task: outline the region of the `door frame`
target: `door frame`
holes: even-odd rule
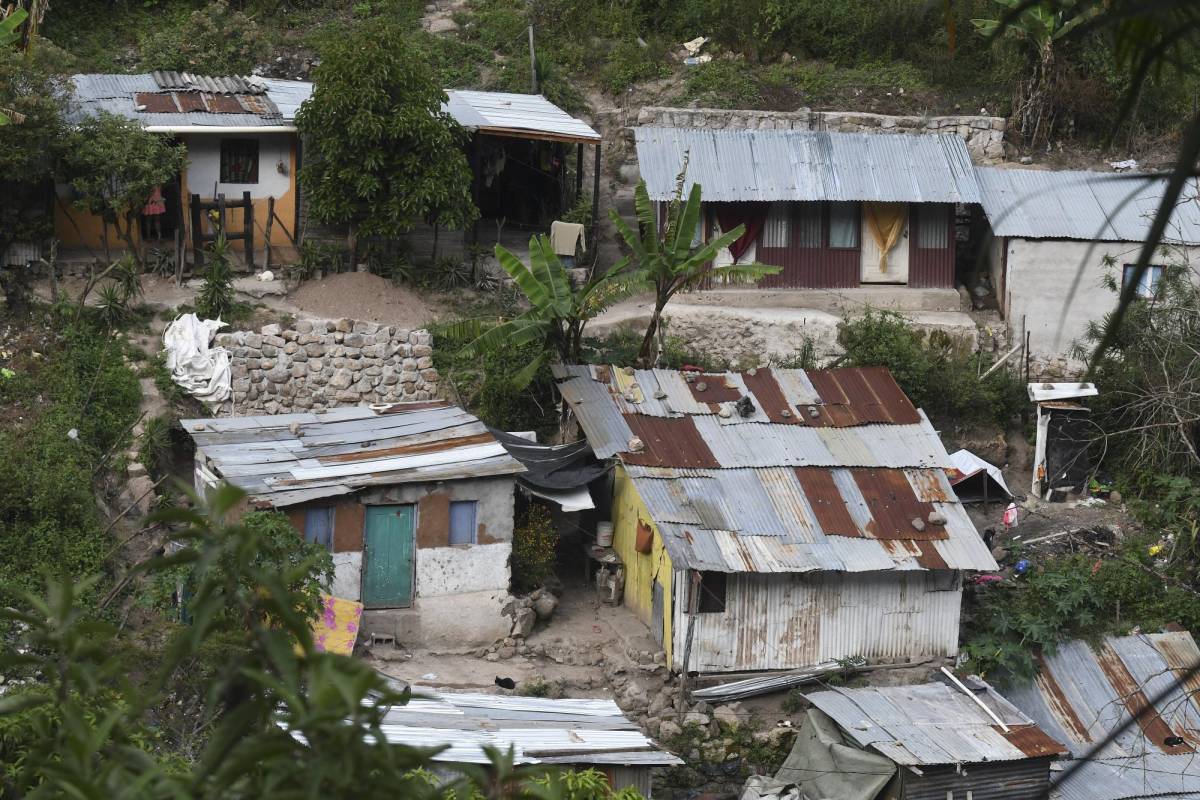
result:
[[[364,609],[397,609],[414,607],[417,594],[416,571],[417,549],[417,540],[416,533],[419,513],[418,504],[414,503],[378,503],[364,504],[362,539],[363,544],[362,557],[362,564],[360,570],[360,596],[362,600]],[[408,506],[412,508],[412,529],[411,534],[412,540],[410,564],[410,597],[407,604],[374,604],[366,602],[366,583],[369,566],[368,532],[367,528],[369,515],[368,511],[373,508],[397,507]]]

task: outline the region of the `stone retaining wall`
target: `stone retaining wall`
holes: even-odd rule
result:
[[[980,161],[998,161],[1004,159],[1004,137],[1007,123],[1005,118],[973,115],[928,117],[924,116],[899,116],[854,112],[814,111],[806,108],[785,112],[696,108],[645,107],[639,112],[637,124],[671,127],[691,127],[713,129],[766,129],[823,130],[845,132],[944,134],[956,135],[965,140],[973,157]]]
[[[267,325],[258,333],[242,331],[217,335],[216,344],[230,351],[233,412],[238,414],[277,413],[324,409],[345,405],[428,400],[437,397],[439,377],[432,360],[432,335],[426,330],[415,330],[369,322],[344,319],[333,322],[299,320],[289,330],[277,325]]]

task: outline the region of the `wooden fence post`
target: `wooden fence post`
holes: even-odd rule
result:
[[[194,262],[194,266],[198,269],[204,266],[202,223],[202,210],[199,194],[191,194],[190,211],[192,223],[192,234]]]
[[[272,229],[275,216],[274,205],[275,201],[272,195],[267,198],[267,217],[265,227],[264,239],[265,251],[265,264],[264,269],[268,270],[271,268],[272,252]]]
[[[242,199],[243,209],[243,226],[244,248],[247,264],[251,272],[255,271],[254,256],[254,211],[250,191],[244,191]]]

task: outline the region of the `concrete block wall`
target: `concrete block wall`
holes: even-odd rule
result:
[[[816,111],[806,108],[788,112],[694,108],[644,107],[639,113],[637,121],[638,126],[686,127],[743,130],[763,129],[784,130],[824,130],[842,132],[905,133],[955,135],[965,140],[973,158],[983,163],[1004,160],[1004,137],[1007,125],[1006,118],[974,115],[936,116],[900,116],[858,112]]]
[[[272,414],[325,409],[345,405],[429,400],[437,397],[439,376],[433,365],[432,335],[426,330],[344,319],[335,321],[297,321],[287,330],[278,325],[265,325],[259,333],[242,331],[217,335],[216,344],[230,351],[233,414]]]

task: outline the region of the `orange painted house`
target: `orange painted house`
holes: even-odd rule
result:
[[[174,138],[186,147],[188,163],[177,179],[162,188],[165,211],[155,227],[145,215],[134,231],[135,239],[172,248],[176,231],[180,231],[190,257],[196,219],[190,204],[193,194],[209,202],[222,193],[230,204],[240,202],[247,191],[253,205],[255,262],[262,266],[270,204],[275,215],[270,232],[273,264],[295,260],[299,221],[297,174],[301,152],[294,120],[301,103],[311,95],[312,83],[250,76],[213,77],[158,71],[146,75],[84,74],[72,76],[73,94],[70,116],[76,121],[106,112],[140,122],[146,130]],[[98,252],[105,246],[102,220],[74,207],[71,187],[59,184],[55,204],[55,234],[64,248],[86,248]],[[230,234],[242,233],[246,222],[240,207],[227,211],[226,228]],[[211,233],[211,222],[201,213],[202,232]],[[110,246],[120,247],[113,231],[108,231]],[[244,252],[241,241],[230,245],[237,254]]]

